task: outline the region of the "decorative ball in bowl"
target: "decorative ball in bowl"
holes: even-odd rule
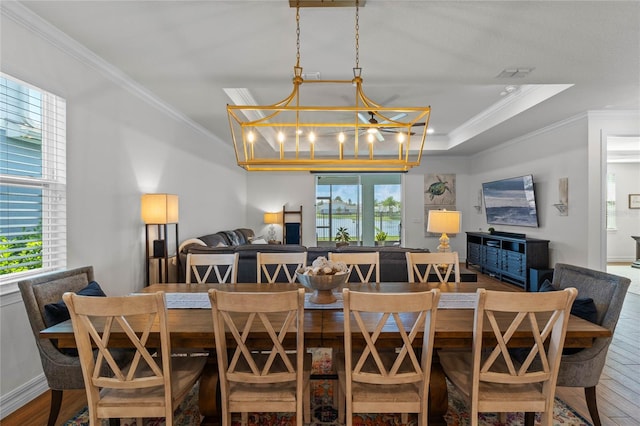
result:
[[[349,270],[343,262],[337,262],[327,261],[324,257],[320,257],[312,262],[312,266],[301,268],[296,272],[298,279],[302,285],[314,291],[313,295],[310,298],[310,302],[318,304],[326,304],[335,302],[337,300],[332,290],[346,283],[349,276]]]

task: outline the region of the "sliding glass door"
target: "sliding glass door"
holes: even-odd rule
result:
[[[349,232],[349,245],[360,245],[371,246],[375,244],[392,245],[399,245],[401,237],[401,219],[402,215],[401,190],[401,174],[374,173],[376,174],[329,174],[316,176],[316,233],[318,246],[334,246],[336,233],[342,228]]]

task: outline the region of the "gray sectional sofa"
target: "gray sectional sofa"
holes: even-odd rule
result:
[[[185,270],[187,253],[239,253],[239,262],[237,278],[237,282],[256,282],[256,252],[307,252],[307,264],[311,264],[316,258],[321,256],[328,257],[328,252],[365,252],[378,251],[380,255],[380,264],[381,282],[408,281],[405,252],[414,251],[428,252],[428,249],[416,249],[393,246],[377,246],[373,247],[361,246],[321,247],[308,247],[301,245],[260,244],[250,244],[255,234],[251,229],[242,228],[231,231],[223,231],[188,240],[182,244],[179,255],[180,263],[180,281],[185,283]],[[209,278],[215,281],[215,276]]]

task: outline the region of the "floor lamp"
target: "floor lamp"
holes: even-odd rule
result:
[[[455,234],[460,232],[461,212],[459,211],[435,210],[429,210],[428,219],[427,232],[441,233],[441,236],[439,240],[438,252],[450,252],[449,239],[447,233]]]
[[[146,284],[150,285],[150,276],[149,269],[150,259],[157,259],[158,263],[158,282],[169,282],[168,224],[174,224],[175,228],[175,235],[176,255],[177,257],[179,209],[178,196],[171,194],[144,194],[141,198],[141,218],[145,224],[146,262]],[[150,238],[150,229],[156,226],[155,237],[151,245]]]

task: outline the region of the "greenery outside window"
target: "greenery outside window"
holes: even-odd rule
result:
[[[338,228],[345,228],[349,234],[349,244],[369,246],[377,245],[399,245],[401,241],[402,194],[401,177],[400,173],[370,173],[366,174],[329,174],[316,176],[316,242],[318,246],[335,246],[335,238]]]
[[[66,104],[63,99],[4,74],[0,75],[0,283],[13,282],[26,276],[66,267]]]

